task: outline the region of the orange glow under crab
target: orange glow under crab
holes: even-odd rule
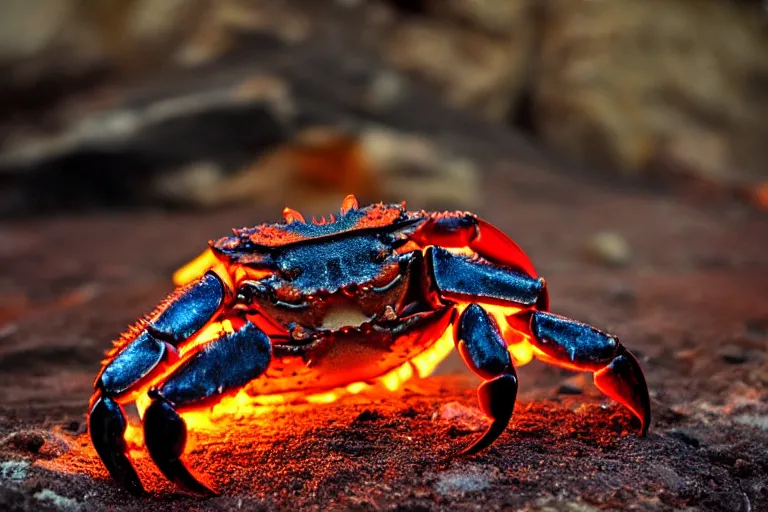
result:
[[[327,404],[349,395],[354,395],[376,388],[395,391],[401,388],[405,382],[415,377],[423,378],[430,375],[454,348],[454,337],[453,326],[449,325],[447,329],[435,343],[408,361],[375,379],[366,381],[351,378],[351,384],[318,393],[294,392],[285,394],[249,395],[245,388],[221,396],[217,402],[203,407],[187,409],[180,413],[190,431],[214,431],[225,427],[229,418],[254,418],[268,414],[275,408],[289,404],[304,403]],[[520,339],[517,343],[508,344],[508,349],[517,367],[530,363],[535,355],[545,357],[542,353],[529,343],[526,336],[511,329],[506,319],[520,311],[516,308],[486,305],[486,309],[495,317],[497,323],[502,329],[505,339]],[[180,286],[186,284],[211,269],[218,267],[221,263],[210,250],[206,250],[193,260],[176,271],[173,276],[174,285]],[[199,333],[179,351],[180,358],[195,351],[200,346],[220,336],[221,331],[233,332],[233,326],[227,321],[213,323]],[[124,434],[133,457],[141,457],[145,455],[143,433],[140,425],[131,423]],[[159,375],[136,392],[135,406],[141,418],[150,401],[146,391],[156,383],[162,380],[163,375]],[[469,304],[458,304],[457,309],[459,314]]]

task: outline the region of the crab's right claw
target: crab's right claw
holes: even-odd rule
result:
[[[641,422],[640,436],[644,436],[647,432],[651,417],[650,398],[644,374],[635,356],[621,345],[618,348],[618,355],[604,368],[594,373],[594,382],[597,388],[606,395],[627,407]]]
[[[196,280],[176,289],[151,317],[140,323],[138,328],[130,330],[110,356],[96,379],[87,422],[91,438],[96,451],[113,478],[134,494],[143,494],[144,490],[132,464],[127,444],[124,438],[127,422],[122,405],[132,401],[132,393],[138,391],[156,375],[178,358],[176,349],[216,317],[223,307],[227,294],[225,285],[216,274],[209,272]]]

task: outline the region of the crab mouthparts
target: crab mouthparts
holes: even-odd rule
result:
[[[326,314],[320,327],[325,330],[332,331],[337,331],[343,328],[355,328],[371,321],[373,317],[367,316],[355,303],[339,303],[332,306]]]

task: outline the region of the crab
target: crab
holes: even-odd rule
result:
[[[470,212],[407,211],[405,204],[375,204],[361,208],[352,195],[345,198],[337,215],[307,223],[299,212],[285,208],[282,222],[234,230],[234,235],[209,242],[206,252],[176,280],[180,284],[153,313],[140,320],[116,341],[95,381],[87,420],[92,443],[111,476],[136,495],[145,492],[132,462],[125,436],[127,425],[125,406],[141,397],[149,402],[142,415],[144,442],[151,459],[167,479],[189,492],[206,495],[217,493],[182,463],[187,434],[183,411],[203,407],[245,388],[253,395],[330,390],[357,381],[372,380],[427,350],[451,328],[453,342],[464,363],[483,380],[476,393],[480,408],[490,420],[487,430],[461,452],[469,456],[489,447],[506,429],[512,416],[518,388],[515,361],[510,346],[526,343],[536,358],[572,370],[593,372],[597,389],[627,407],[639,421],[640,436],[646,434],[651,418],[649,395],[644,375],[637,358],[612,335],[586,324],[550,312],[547,286],[521,248],[500,230]],[[229,325],[202,342],[199,336],[209,325]]]

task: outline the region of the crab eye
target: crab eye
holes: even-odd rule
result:
[[[261,297],[272,297],[274,294],[269,287],[259,282],[248,281],[241,284],[237,291],[237,302],[249,303],[252,302],[254,298]]]
[[[299,267],[293,267],[291,268],[281,269],[279,273],[282,278],[287,281],[292,281],[298,278],[304,271]]]

